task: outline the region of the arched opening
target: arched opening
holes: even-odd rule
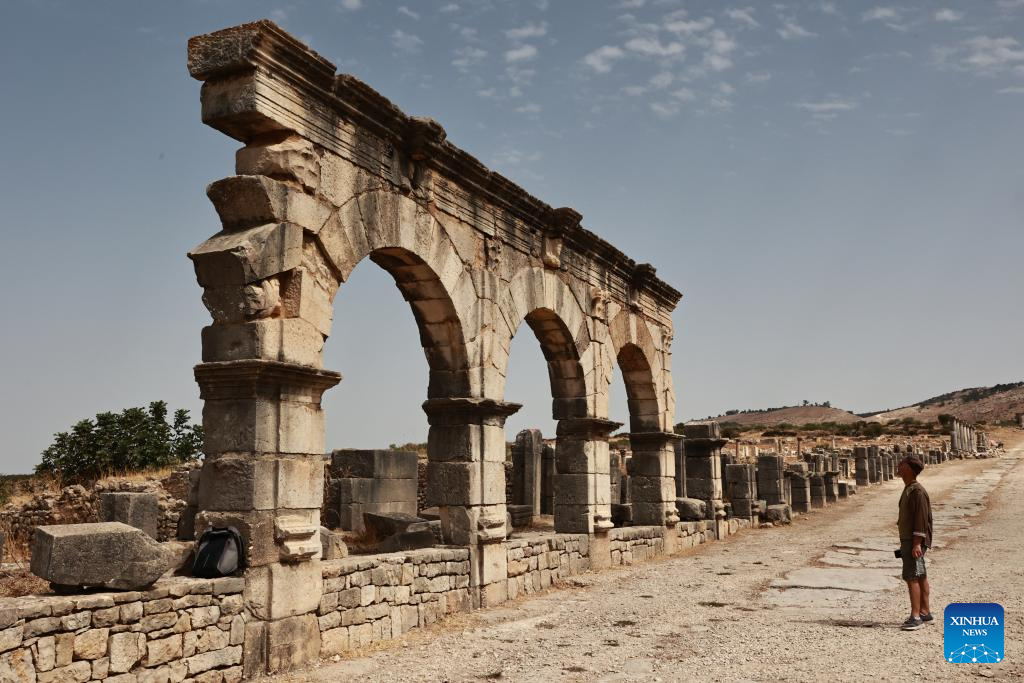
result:
[[[327,473],[324,522],[328,525],[359,533],[366,531],[361,518],[364,512],[419,514],[436,503],[428,499],[426,483],[432,458],[427,415],[423,411],[424,401],[468,396],[469,388],[468,356],[461,321],[451,298],[436,272],[419,256],[405,248],[389,247],[372,250],[354,269],[335,295],[333,335],[325,346],[325,365],[341,370],[344,378],[338,389],[325,395],[323,403],[330,460]],[[389,280],[398,288],[413,314],[412,318],[386,285]],[[425,366],[414,349],[416,337],[427,361]],[[389,453],[373,455],[383,449]]]
[[[636,344],[626,343],[617,352],[617,361],[626,392],[629,417],[629,425],[631,432],[651,432],[660,430],[660,412],[657,392],[651,367],[642,349]]]

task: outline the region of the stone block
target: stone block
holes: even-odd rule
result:
[[[125,673],[131,671],[132,667],[146,654],[146,635],[139,633],[124,632],[111,635],[109,645],[109,672],[114,673]]]
[[[792,520],[792,512],[790,506],[781,504],[777,505],[768,505],[764,515],[765,521],[777,524],[789,524]]]
[[[212,287],[249,284],[298,267],[302,260],[302,226],[286,223],[270,223],[237,232],[220,232],[193,249],[187,256],[192,259],[199,284],[204,287]]]
[[[363,512],[363,519],[365,532],[375,538],[382,539],[405,532],[411,525],[428,521],[411,514],[398,512],[392,513],[383,513]]]
[[[376,545],[375,551],[379,553],[387,553],[412,550],[433,547],[436,542],[435,534],[427,525],[425,521],[418,529],[411,527],[407,530],[388,537]]]
[[[700,499],[679,497],[675,499],[675,503],[677,512],[681,521],[698,521],[707,519],[706,508],[706,502]]]
[[[259,398],[207,399],[203,408],[203,424],[219,424],[219,429],[204,431],[204,451],[208,458],[221,454],[240,453],[270,453],[303,455],[322,453],[324,448],[323,415],[317,402],[293,401]]]
[[[255,617],[264,620],[274,620],[314,612],[318,608],[323,592],[323,581],[320,561],[315,560],[293,564],[275,564],[252,568],[247,571],[244,596],[246,603]]]
[[[0,681],[7,683],[36,683],[42,678],[37,678],[37,673],[35,669],[29,649],[24,648],[0,655]],[[88,663],[84,663],[87,670],[91,673],[91,668]],[[88,681],[88,675],[84,680]],[[39,674],[43,676],[48,674]]]
[[[321,635],[316,617],[312,613],[269,622],[266,630],[267,670],[270,674],[298,669],[314,664],[317,660],[321,649]]]
[[[218,324],[204,327],[202,331],[202,361],[207,362],[245,360],[255,358],[290,363],[318,368],[322,366],[323,334],[308,321],[298,318],[276,318],[242,322],[238,320],[235,324]],[[237,314],[234,318],[243,317]]]
[[[100,522],[121,522],[141,530],[154,539],[157,537],[158,531],[160,512],[158,496],[153,493],[131,492],[102,492],[100,496]]]
[[[238,510],[308,509],[321,507],[323,500],[323,458],[313,455],[285,458],[262,456],[223,455],[214,457],[207,457],[204,463],[198,492],[200,509],[223,511]]]
[[[33,540],[31,571],[36,575],[59,586],[78,587],[100,587],[122,590],[134,590],[150,586],[170,567],[173,558],[160,544],[140,530],[119,522],[43,526],[36,528]]]
[[[332,560],[344,558],[348,556],[348,549],[343,534],[328,529],[324,527],[320,527],[321,557],[325,560]]]
[[[418,454],[412,451],[341,449],[332,451],[330,469],[332,478],[403,479],[418,479]]]

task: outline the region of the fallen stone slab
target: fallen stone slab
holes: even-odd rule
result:
[[[379,553],[385,553],[414,550],[433,547],[436,541],[435,536],[427,521],[422,526],[418,525],[400,533],[394,535],[377,544],[375,551]]]
[[[102,522],[97,523],[42,526],[36,528],[33,540],[30,568],[33,574],[51,583],[56,589],[65,590],[98,587],[120,590],[136,590],[150,586],[173,565],[174,556],[144,532],[121,522]]]
[[[677,511],[681,521],[696,521],[706,519],[706,505],[704,500],[693,498],[676,498],[675,501]]]
[[[790,524],[792,521],[792,512],[789,505],[781,504],[776,505],[769,505],[765,511],[764,516],[765,521],[775,524]]]
[[[406,531],[410,525],[428,521],[415,515],[401,512],[363,512],[363,521],[366,534],[372,538],[383,539]]]

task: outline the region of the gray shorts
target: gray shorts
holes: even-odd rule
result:
[[[916,580],[927,577],[926,565],[924,554],[919,558],[914,558],[913,553],[914,541],[901,539],[900,544],[902,559],[902,578],[906,581]],[[922,545],[923,551],[927,552],[927,546]]]

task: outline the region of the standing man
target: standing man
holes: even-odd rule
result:
[[[933,520],[929,496],[923,486],[917,481],[917,477],[924,468],[923,462],[916,455],[909,455],[899,462],[897,471],[906,485],[899,501],[898,525],[901,555],[903,564],[902,577],[907,583],[911,605],[911,614],[902,625],[902,630],[909,631],[916,630],[934,619],[930,610],[929,600],[930,588],[927,576],[924,555],[932,543]]]

